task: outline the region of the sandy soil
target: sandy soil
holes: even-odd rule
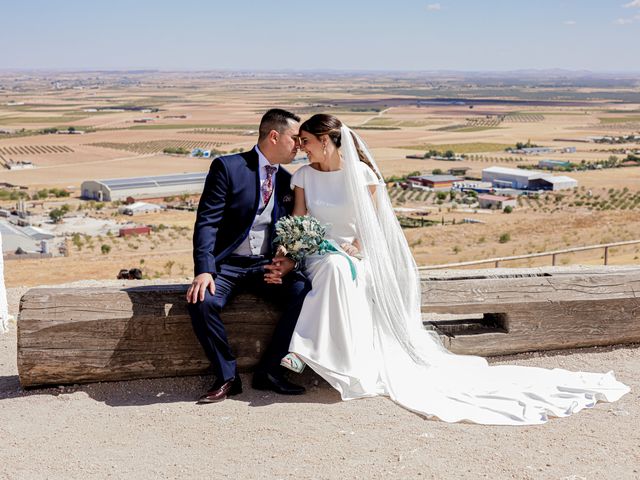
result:
[[[491,359],[493,363],[512,364],[602,372],[614,369],[618,379],[630,385],[633,391],[614,404],[602,404],[566,419],[553,419],[540,427],[492,427],[425,420],[383,397],[342,403],[337,393],[313,374],[305,371],[300,380],[309,390],[305,396],[289,397],[251,390],[249,376],[244,374],[245,392],[216,405],[198,406],[193,403],[212,381],[208,376],[91,384],[25,391],[20,388],[16,368],[16,331],[14,326],[0,340],[0,478],[14,479],[77,478],[271,478],[358,479],[362,478],[499,479],[635,479],[640,477],[640,376],[640,347],[599,348]],[[26,289],[9,289],[10,308],[15,314],[19,297]]]

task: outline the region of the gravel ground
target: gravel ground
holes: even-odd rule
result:
[[[602,404],[565,419],[553,419],[543,426],[521,427],[493,427],[426,420],[381,397],[342,403],[337,393],[310,371],[300,376],[308,391],[305,396],[289,397],[249,389],[250,378],[244,375],[245,393],[218,404],[200,406],[193,403],[212,381],[206,376],[91,384],[25,391],[20,388],[16,368],[16,333],[14,325],[0,340],[0,478],[14,479],[159,478],[316,478],[320,479],[405,478],[456,479],[640,479],[640,346],[598,348],[494,358],[491,363],[512,364],[602,372],[614,370],[618,379],[630,385],[633,391],[614,404]],[[27,288],[9,289],[10,310],[16,314],[19,298]],[[74,286],[120,284],[123,282],[76,282]]]

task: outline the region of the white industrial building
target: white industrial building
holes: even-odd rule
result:
[[[573,188],[578,186],[577,180],[567,176],[555,176],[549,173],[529,170],[508,168],[504,167],[490,167],[482,170],[482,181],[487,182],[491,182],[494,187],[511,188],[523,190],[557,190]]]
[[[515,198],[507,196],[488,194],[479,194],[478,197],[478,202],[481,208],[498,209],[502,209],[508,206],[513,208],[517,207],[517,201]]]
[[[142,202],[136,202],[129,205],[125,205],[119,208],[117,212],[127,215],[132,215],[158,212],[163,210],[162,206],[150,203]]]
[[[207,173],[198,172],[192,173],[127,178],[84,181],[81,186],[82,198],[101,201],[109,201],[124,200],[130,197],[137,199],[144,198],[156,198],[186,194],[198,194],[202,192]]]

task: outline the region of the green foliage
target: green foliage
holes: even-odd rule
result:
[[[75,247],[79,250],[81,250],[84,244],[81,237],[79,233],[74,233],[72,236],[72,242]]]
[[[525,148],[534,148],[539,147],[539,145],[531,143],[532,142],[529,138],[526,143],[522,142],[517,142],[515,145],[515,149],[518,150]],[[506,151],[508,151],[512,150],[512,148],[507,148]]]
[[[101,250],[102,254],[106,255],[107,254],[111,251],[111,246],[107,244],[102,244],[101,246]]]
[[[406,181],[408,177],[421,175],[421,171],[414,171],[402,176],[395,176],[387,177],[385,180],[386,183],[401,182]]]
[[[57,209],[54,209],[49,212],[49,216],[52,221],[52,222],[56,224],[61,222],[63,217],[66,212],[59,208],[55,208]]]
[[[11,200],[13,201],[22,198],[29,199],[29,194],[24,191],[20,191],[4,189],[0,189],[0,200]]]
[[[503,243],[502,244],[509,242],[511,239],[511,237],[509,233],[504,233],[500,235],[499,239],[499,243]]]
[[[503,210],[503,213],[509,214],[512,213],[513,209],[513,207],[508,205],[509,206],[505,206]]]
[[[168,154],[172,154],[185,155],[190,153],[190,151],[182,147],[167,147],[163,149],[163,153]]]
[[[55,188],[51,188],[53,189],[49,189],[49,194],[54,196],[57,198],[65,198],[70,196],[70,192],[67,191],[67,190]]]

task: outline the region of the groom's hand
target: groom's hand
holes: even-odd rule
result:
[[[278,255],[273,258],[272,263],[264,267],[267,272],[264,276],[265,282],[269,284],[282,284],[282,278],[294,269],[295,263],[293,260],[284,256]]]
[[[211,295],[215,295],[215,283],[211,273],[203,273],[196,276],[193,281],[187,292],[186,297],[188,303],[197,303],[198,300],[203,301],[205,297],[205,292],[208,287]]]

